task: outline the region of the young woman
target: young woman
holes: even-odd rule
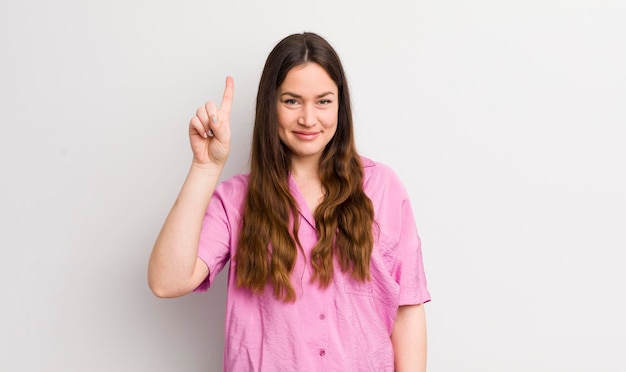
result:
[[[150,288],[158,297],[177,297],[193,291],[205,291],[225,265],[229,264],[224,363],[224,371],[424,371],[426,367],[426,336],[423,303],[430,301],[422,263],[420,243],[407,193],[394,172],[385,166],[358,155],[355,148],[349,91],[342,65],[334,49],[321,37],[312,33],[290,35],[279,42],[268,56],[259,85],[249,175],[239,175],[217,185],[230,150],[230,114],[234,91],[233,78],[227,78],[221,106],[210,101],[198,109],[188,125],[193,161],[185,183],[156,241],[150,260],[148,274]]]

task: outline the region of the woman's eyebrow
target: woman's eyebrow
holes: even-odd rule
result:
[[[280,95],[281,97],[287,95],[296,98],[302,98],[302,96],[298,94],[287,91],[288,92],[284,92]],[[334,95],[335,93],[331,91],[328,91],[317,95],[316,99],[317,98],[321,98],[330,95]]]

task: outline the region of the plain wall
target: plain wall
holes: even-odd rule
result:
[[[236,86],[232,119],[233,150],[223,178],[246,171],[257,83],[266,55],[279,39],[293,32],[315,31],[334,44],[345,64],[353,95],[358,147],[363,155],[393,166],[409,190],[421,237],[432,302],[427,305],[430,371],[624,371],[625,329],[626,127],[626,7],[623,1],[528,0],[524,1],[292,1],[2,0],[0,4],[0,288],[3,300],[0,309],[1,371],[219,371],[222,361],[225,272],[209,293],[168,300],[155,299],[146,285],[146,267],[152,245],[186,175],[191,159],[187,136],[187,121],[206,99],[221,99],[225,75],[233,75]]]

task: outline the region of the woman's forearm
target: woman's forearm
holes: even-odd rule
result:
[[[426,337],[426,325],[424,305],[414,305],[400,306],[395,320],[393,332],[391,337],[394,350],[395,372],[422,372],[426,371],[427,340]]]

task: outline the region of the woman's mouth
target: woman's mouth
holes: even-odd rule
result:
[[[316,139],[320,132],[297,131],[296,131],[292,133],[299,139],[308,141]]]

